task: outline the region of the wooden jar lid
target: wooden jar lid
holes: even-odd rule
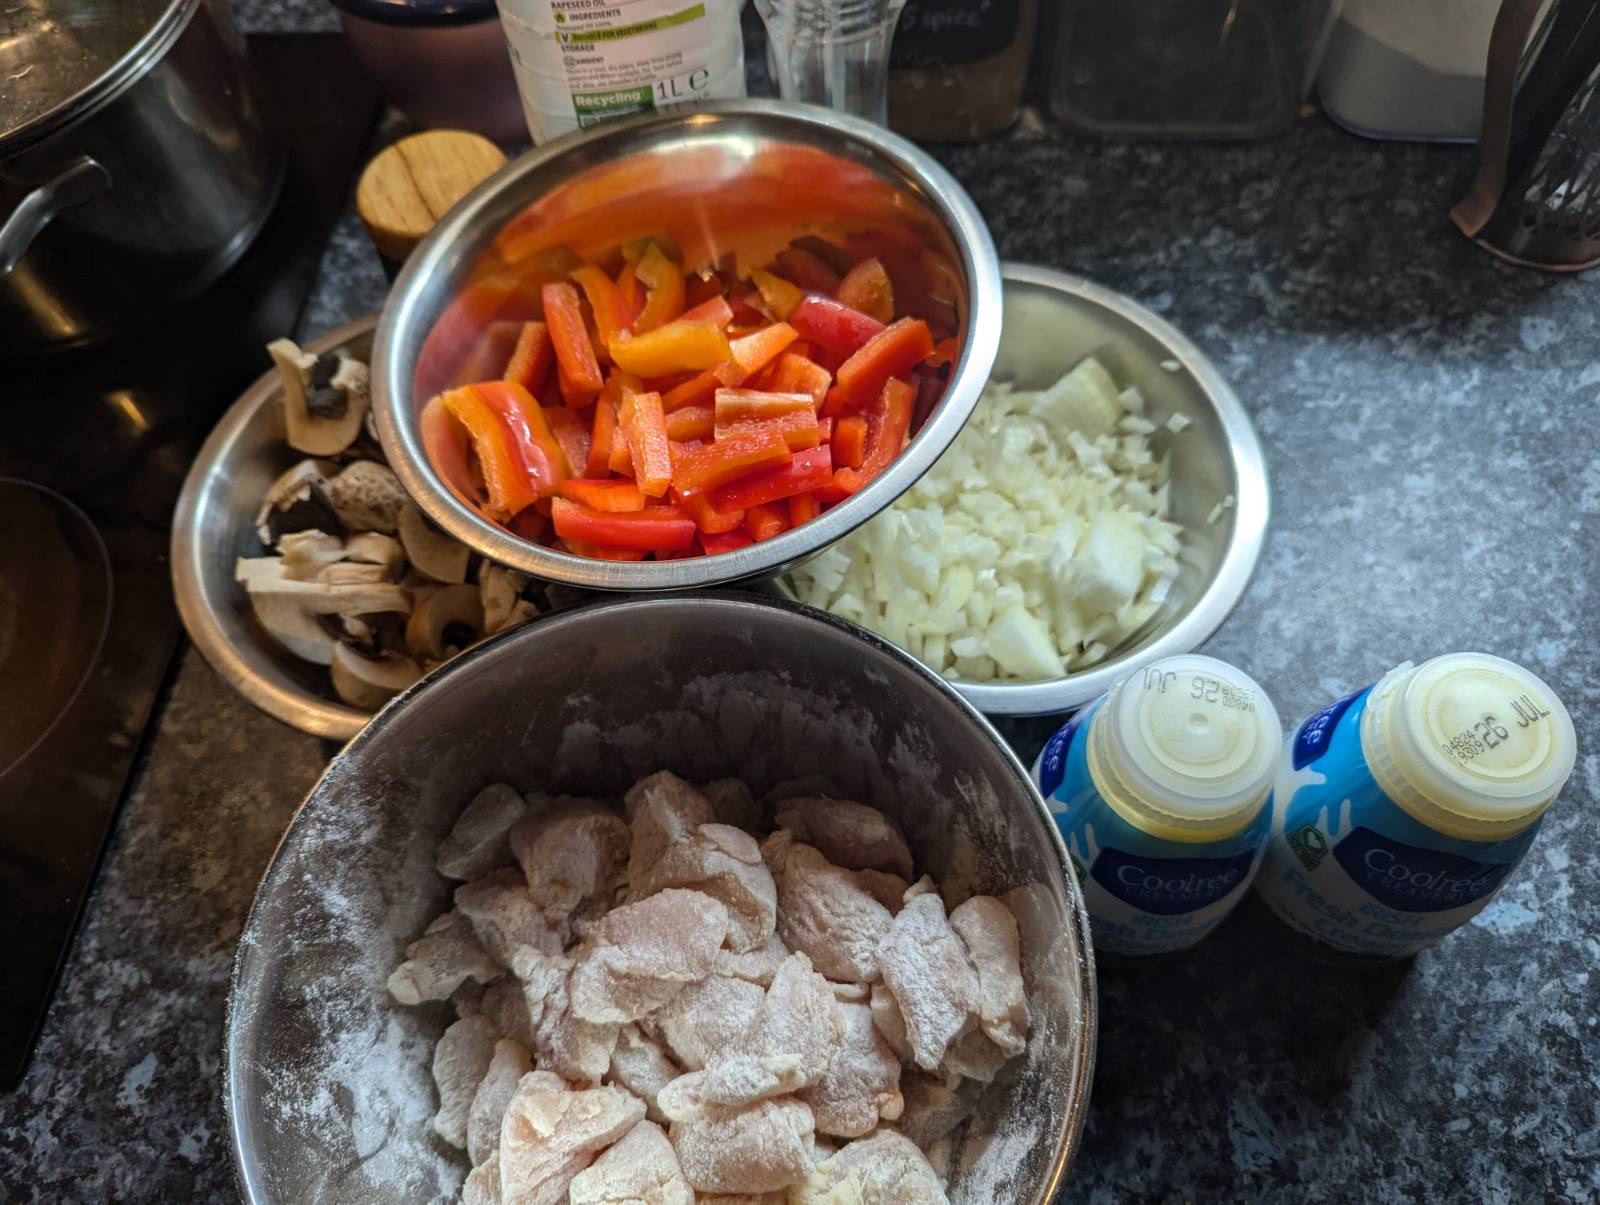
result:
[[[471,190],[506,163],[505,155],[491,141],[477,134],[455,130],[430,130],[407,136],[378,153],[363,171],[356,192],[357,210],[374,244],[382,256],[402,262],[442,215]]]

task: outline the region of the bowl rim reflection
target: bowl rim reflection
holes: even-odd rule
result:
[[[954,440],[976,404],[1000,342],[1001,290],[999,260],[986,224],[965,189],[932,157],[909,141],[867,121],[815,107],[760,98],[705,103],[689,112],[628,120],[562,136],[515,159],[457,203],[411,254],[388,295],[375,336],[371,371],[373,411],[386,457],[409,494],[430,519],[474,552],[544,580],[605,591],[658,591],[717,585],[776,574],[821,550],[871,518],[912,485]],[[904,451],[871,483],[816,518],[769,540],[729,552],[667,561],[611,562],[575,556],[518,537],[479,515],[443,484],[423,449],[411,378],[420,347],[455,291],[455,283],[506,224],[530,205],[581,172],[653,146],[742,134],[808,144],[869,169],[914,194],[952,242],[968,293],[962,352],[940,403]],[[533,193],[524,182],[553,168],[562,169],[564,181]]]
[[[849,620],[796,602],[732,591],[645,594],[596,600],[488,639],[435,668],[379,710],[375,717],[328,763],[292,815],[257,886],[241,933],[230,976],[224,1023],[221,1082],[229,1150],[241,1199],[251,1203],[274,1201],[253,1137],[242,1122],[252,1107],[235,1072],[250,1056],[249,1039],[255,1028],[254,1001],[245,1002],[243,986],[247,976],[259,976],[272,956],[257,930],[269,891],[279,886],[289,867],[284,855],[312,825],[311,806],[331,786],[344,781],[350,761],[412,705],[423,703],[435,685],[450,677],[474,674],[483,659],[516,655],[509,646],[518,641],[561,639],[561,626],[582,623],[593,614],[626,609],[641,624],[657,608],[693,606],[722,612],[757,611],[776,613],[781,622],[824,625],[898,664],[949,701],[1011,774],[1046,834],[1077,948],[1075,971],[1080,1031],[1063,1047],[1071,1052],[1071,1103],[1054,1138],[1057,1148],[1042,1179],[1026,1199],[1034,1205],[1053,1202],[1081,1141],[1090,1101],[1098,1039],[1098,1000],[1094,950],[1088,911],[1061,832],[1031,775],[996,729],[943,679],[903,650]],[[340,796],[329,789],[319,808],[335,805]]]

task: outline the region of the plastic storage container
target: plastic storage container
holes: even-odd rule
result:
[[[911,137],[928,140],[975,139],[1001,133],[1012,125],[1020,112],[1032,54],[1038,14],[1037,0],[907,0],[891,45],[889,81],[889,120],[892,127]]]
[[[1051,111],[1073,128],[1103,136],[1157,138],[1253,138],[1277,133],[1292,123],[1316,73],[1331,28],[1343,0],[1062,0],[1049,33],[1052,54],[1046,55]]]
[[[1273,824],[1256,890],[1276,915],[1294,931],[1337,954],[1383,958],[1406,957],[1436,942],[1485,908],[1531,846],[1545,811],[1561,791],[1574,768],[1577,742],[1567,710],[1546,684],[1521,666],[1484,653],[1460,653],[1397,667],[1375,685],[1337,701],[1307,720],[1286,742],[1274,795]]]

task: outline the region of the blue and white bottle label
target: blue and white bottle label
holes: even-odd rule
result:
[[[1087,730],[1101,701],[1080,711],[1047,743],[1034,772],[1062,833],[1091,918],[1096,945],[1121,954],[1148,955],[1182,950],[1206,936],[1242,898],[1254,876],[1272,816],[1266,807],[1246,828],[1224,840],[1200,843],[1178,842],[1150,835],[1126,821],[1097,792],[1087,766]]]
[[[1405,957],[1435,942],[1480,911],[1518,863],[1536,836],[1538,821],[1502,842],[1482,842],[1446,836],[1417,821],[1383,792],[1369,770],[1361,747],[1360,726],[1371,687],[1339,701],[1310,718],[1287,742],[1274,797],[1272,832],[1256,889],[1276,914],[1298,932],[1347,952],[1382,957]]]

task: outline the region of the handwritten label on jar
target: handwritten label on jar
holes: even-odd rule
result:
[[[922,69],[964,65],[993,57],[1008,49],[1017,38],[1022,0],[907,0],[891,44],[890,67]]]

